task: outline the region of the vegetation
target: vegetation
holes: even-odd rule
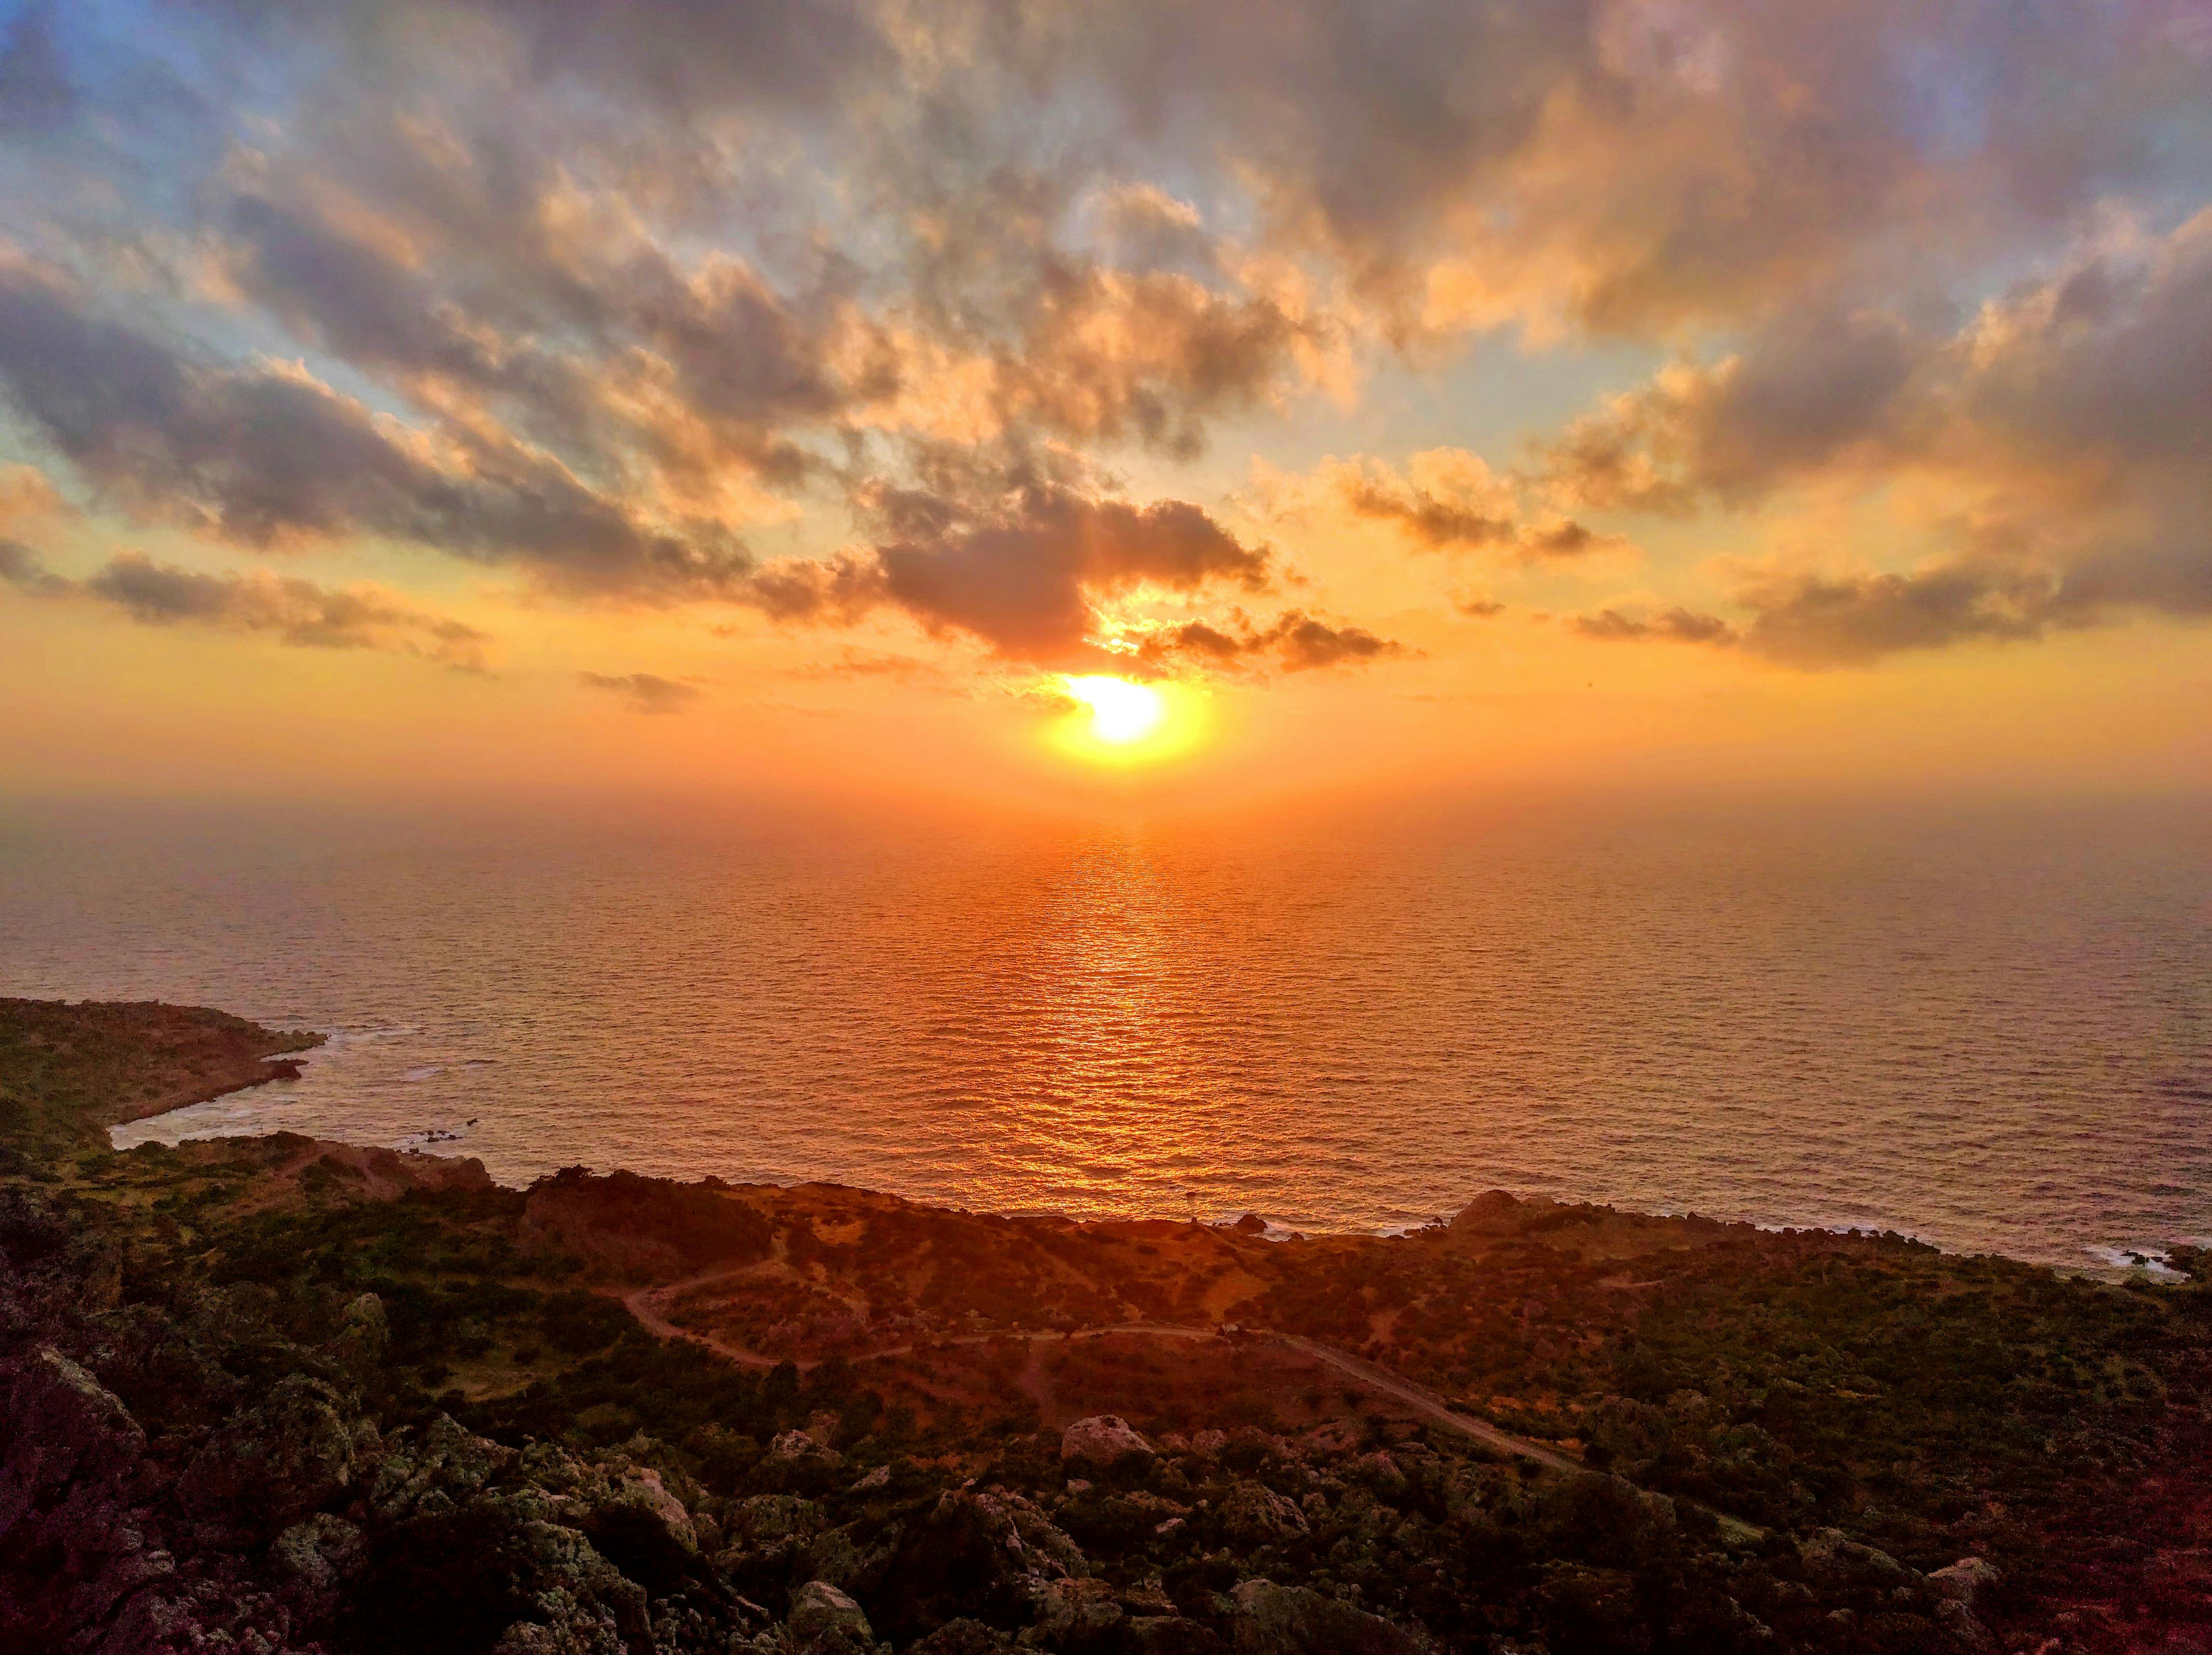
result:
[[[1485,1196],[1454,1221],[1407,1237],[1283,1241],[1197,1224],[1084,1224],[935,1211],[858,1190],[679,1185],[573,1170],[515,1192],[471,1165],[278,1137],[109,1152],[100,1124],[235,1083],[300,1041],[204,1010],[0,1004],[0,1649],[302,1652],[1081,1651],[2076,1651],[2185,1648],[2212,1634],[2206,1476],[2212,1303],[2202,1254],[2177,1252],[2178,1282],[2087,1280],[1878,1236],[1790,1234]]]

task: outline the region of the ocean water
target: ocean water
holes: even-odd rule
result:
[[[0,993],[201,1003],[331,1034],[301,1076],[123,1131],[118,1141],[268,1129],[468,1154],[514,1183],[568,1164],[737,1180],[827,1179],[980,1209],[1214,1217],[1254,1209],[1291,1228],[1381,1229],[1419,1223],[1491,1187],[1787,1224],[1896,1228],[1944,1246],[2089,1267],[2212,1232],[2212,811],[2202,807],[1815,809],[1553,805],[1316,814],[1232,823],[1017,826],[809,817],[670,821],[24,809],[0,813]]]

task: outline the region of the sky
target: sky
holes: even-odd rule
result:
[[[2201,0],[1211,0],[1211,3],[785,0],[0,0],[0,789],[18,795],[433,789],[788,791],[1047,803],[1601,783],[2172,790],[2212,773],[2212,15]],[[1138,739],[1104,739],[1081,686],[1112,677],[1159,697]]]

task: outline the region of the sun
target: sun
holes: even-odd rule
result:
[[[1167,703],[1159,691],[1150,686],[1109,676],[1066,676],[1062,685],[1068,694],[1091,710],[1089,734],[1095,740],[1110,746],[1127,747],[1144,741],[1159,730],[1167,717]]]

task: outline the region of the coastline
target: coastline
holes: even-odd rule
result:
[[[1225,1655],[1245,1649],[1492,1655],[1499,1649],[1788,1652],[1874,1646],[1958,1655],[2048,1648],[2116,1655],[2199,1622],[2197,1529],[2212,1457],[2212,1270],[2185,1252],[2185,1283],[2101,1282],[1881,1235],[1788,1231],[1490,1192],[1410,1234],[1271,1235],[1266,1220],[1072,1219],[972,1213],[833,1184],[744,1185],[567,1170],[508,1189],[472,1161],[273,1134],[100,1149],[89,1121],[240,1080],[291,1038],[189,1008],[0,1003],[0,1404],[20,1426],[0,1464],[30,1503],[0,1529],[0,1645],[74,1649],[81,1629],[164,1617],[200,1639],[307,1654],[447,1647],[481,1655],[596,1646],[618,1604],[630,1630],[609,1648],[933,1655]],[[843,1643],[817,1637],[827,1610],[856,1632]]]
[[[1903,1223],[1865,1217],[1778,1219],[1717,1215],[1672,1207],[1662,1201],[1647,1207],[1594,1202],[1571,1194],[1530,1196],[1516,1191],[1525,1199],[1603,1206],[1634,1217],[1745,1225],[1776,1236],[1815,1234],[1895,1240],[1928,1246],[1959,1258],[1992,1258],[2098,1281],[2119,1282],[2139,1276],[2167,1283],[2188,1279],[2172,1264],[2175,1250],[2212,1245],[2182,1234],[2154,1243],[2075,1240],[2070,1245],[2081,1258],[2039,1257],[1991,1248],[1949,1247]],[[102,1124],[112,1131],[252,1089],[270,1081],[302,1078],[300,1066],[283,1054],[313,1052],[330,1043],[328,1033],[288,1030],[281,1039],[297,1042],[259,1058],[261,1070],[216,1083],[202,1094],[132,1108]],[[550,1167],[530,1176],[499,1176],[459,1147],[443,1150],[423,1144],[356,1144],[345,1138],[315,1137],[313,1141],[364,1152],[466,1163],[503,1188],[523,1191],[551,1173]],[[1385,1240],[1416,1235],[1443,1221],[1438,1216],[1424,1223],[1336,1228],[1306,1219],[1299,1229],[1268,1218],[1265,1239],[1274,1242],[1315,1236],[1353,1236]],[[1041,1218],[1081,1224],[1168,1220],[1170,1214],[1080,1213],[1024,1207],[996,1215],[1009,1219]],[[251,1138],[289,1128],[264,1127],[249,1120],[229,1127],[179,1137],[179,1143],[206,1143],[226,1138]],[[762,1187],[789,1190],[838,1178],[749,1179]],[[878,1190],[899,1200],[964,1211],[969,1209],[897,1191]],[[721,1181],[714,1173],[690,1179],[642,1173],[678,1184]],[[1230,1223],[1233,1214],[1225,1212],[1203,1222]],[[420,1139],[423,1131],[404,1135]]]

